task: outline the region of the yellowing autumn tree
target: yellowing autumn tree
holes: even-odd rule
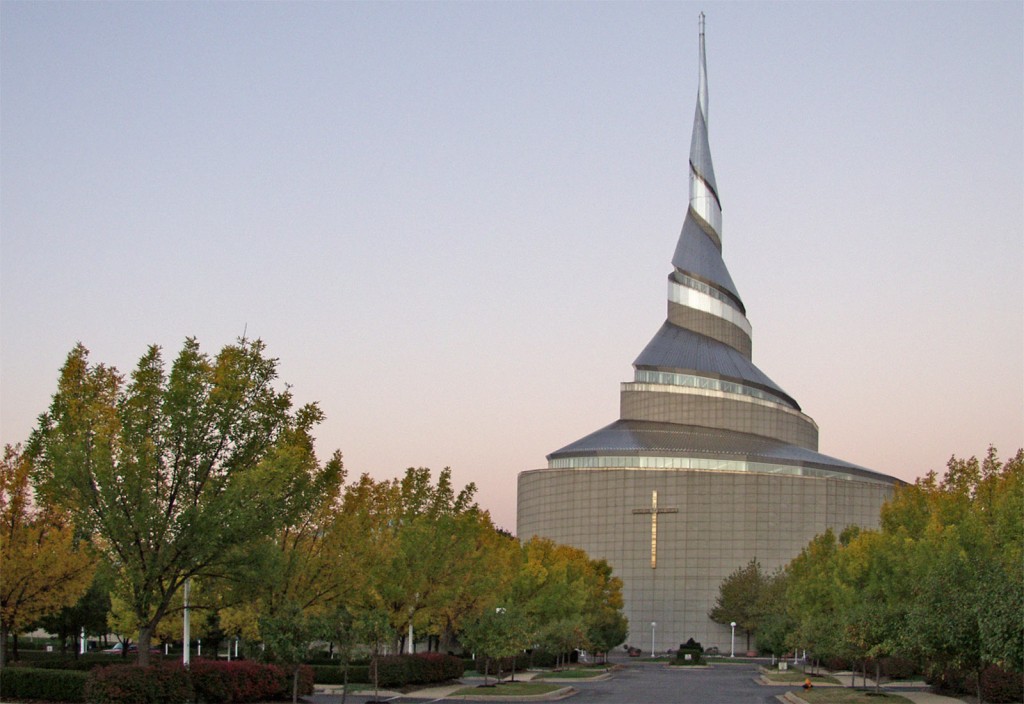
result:
[[[31,480],[31,463],[18,446],[6,445],[0,468],[0,668],[6,663],[6,644],[8,636],[43,616],[74,604],[90,586],[95,566],[94,559],[75,538],[67,516],[53,508],[35,503]]]
[[[187,579],[223,577],[248,562],[252,548],[294,521],[320,492],[319,476],[325,471],[314,454],[312,431],[324,416],[314,403],[293,410],[291,392],[277,381],[277,360],[266,356],[263,342],[244,339],[223,348],[214,358],[202,352],[194,339],[188,339],[168,371],[157,346],[150,347],[127,379],[111,366],[90,363],[87,349],[78,344],[66,358],[50,408],[31,437],[30,449],[40,477],[40,492],[72,513],[75,523],[115,569],[118,591],[138,623],[138,664],[146,664],[154,628],[165,618]]]

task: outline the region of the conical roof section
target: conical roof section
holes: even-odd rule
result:
[[[700,17],[699,84],[689,157],[689,204],[672,260],[673,269],[668,278],[668,317],[634,362],[634,380],[621,385],[619,420],[548,455],[549,469],[658,469],[783,474],[892,483],[892,478],[818,452],[818,426],[803,412],[796,401],[752,362],[751,329],[743,303],[722,256],[722,212],[708,138],[708,90],[703,13]]]
[[[672,261],[675,268],[674,279],[685,286],[686,276],[703,282],[728,295],[739,311],[745,312],[742,302],[722,257],[722,210],[715,176],[708,135],[708,88],[703,13],[700,14],[699,79],[689,158],[689,204],[683,226]]]

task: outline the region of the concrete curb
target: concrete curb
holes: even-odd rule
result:
[[[605,672],[589,677],[562,678],[556,677],[538,677],[532,678],[527,681],[543,683],[560,683],[587,682],[602,681],[611,679],[612,673]]]
[[[792,692],[787,692],[776,697],[782,702],[786,702],[789,704],[809,704],[807,702]]]
[[[563,687],[548,693],[535,695],[482,696],[466,695],[448,695],[443,698],[462,701],[493,701],[510,702],[523,701],[527,702],[532,701],[554,701],[564,699],[579,693],[572,687]],[[402,697],[411,699],[420,698],[415,693],[411,693]]]

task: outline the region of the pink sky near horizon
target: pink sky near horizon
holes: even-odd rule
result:
[[[456,483],[474,482],[498,525],[514,531],[516,474],[545,466],[545,455],[618,418],[618,383],[632,379],[631,363],[664,320],[666,277],[686,206],[688,151],[697,81],[697,14],[707,12],[710,143],[724,211],[724,257],[753,322],[754,362],[818,421],[821,452],[911,481],[956,456],[981,455],[993,443],[1005,458],[1024,445],[1024,8],[1018,3],[287,3],[7,3],[0,14],[0,442],[24,441],[55,390],[58,368],[78,340],[100,361],[128,372],[150,343],[161,344],[168,363],[193,334],[210,354],[244,333],[264,340],[299,402],[318,400],[327,416],[317,435],[322,458],[340,448],[351,476],[397,477],[409,466],[451,467]]]

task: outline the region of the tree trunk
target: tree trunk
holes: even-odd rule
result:
[[[152,626],[142,626],[139,630],[137,645],[137,664],[141,666],[148,666],[150,663],[150,655],[149,651],[152,634]],[[124,649],[127,650],[127,642]]]
[[[880,662],[877,658],[875,661],[875,679],[876,683],[875,688],[876,693],[880,692]]]
[[[12,643],[12,659],[16,662],[19,658],[19,648],[18,633],[11,633]]]
[[[341,700],[341,704],[346,704],[348,683],[349,667],[349,662],[347,658],[346,659],[343,666],[343,687]]]
[[[2,668],[6,665],[7,659],[7,649],[8,627],[5,623],[0,623],[0,668]]]
[[[297,704],[297,695],[299,676],[299,665],[297,664],[293,666],[292,689],[292,704]]]

